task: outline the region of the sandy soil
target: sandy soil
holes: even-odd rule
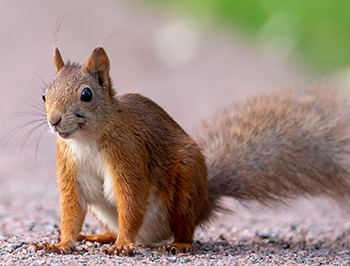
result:
[[[55,23],[62,13],[67,14],[58,37],[58,45],[65,60],[69,59],[83,63],[93,48],[113,32],[120,32],[104,44],[112,64],[111,75],[118,93],[139,92],[151,98],[163,107],[191,134],[201,120],[211,116],[214,111],[236,101],[243,100],[250,94],[282,87],[302,87],[309,79],[290,57],[286,59],[275,53],[267,52],[258,45],[253,46],[233,34],[208,28],[204,23],[199,23],[178,14],[168,13],[121,1],[63,1],[58,2],[38,0],[34,1],[1,1],[0,18],[0,150],[0,264],[71,264],[82,265],[102,263],[125,264],[191,264],[195,265],[254,264],[349,264],[350,216],[335,204],[323,199],[301,200],[282,209],[265,210],[257,206],[248,209],[235,202],[226,203],[236,212],[232,215],[221,215],[207,227],[196,232],[195,253],[191,255],[161,255],[152,247],[138,247],[137,256],[130,258],[103,255],[101,251],[104,247],[96,244],[78,244],[72,255],[63,256],[33,252],[32,243],[45,240],[56,241],[59,224],[58,196],[55,177],[55,151],[54,136],[48,132],[41,133],[46,127],[39,128],[27,139],[28,135],[36,124],[30,124],[22,128],[15,128],[36,118],[34,112],[43,105],[41,101],[42,89],[54,75],[52,59]],[[84,233],[101,232],[99,227],[89,216],[84,226]],[[172,47],[173,41],[181,38],[181,43]],[[168,57],[173,51],[176,56]]]

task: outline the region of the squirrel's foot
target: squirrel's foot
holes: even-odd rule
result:
[[[113,253],[117,254],[119,256],[132,256],[136,254],[135,247],[133,243],[132,243],[128,245],[114,245],[111,247],[105,250],[105,253],[109,254],[109,255]]]
[[[73,250],[73,246],[72,246],[69,244],[61,243],[63,242],[56,244],[52,244],[45,241],[41,244],[34,243],[34,247],[35,251],[36,252],[40,250],[44,250],[46,254],[47,253],[52,253],[61,254],[63,255],[71,253]]]
[[[177,255],[175,254],[182,253],[193,253],[193,249],[191,244],[190,243],[186,243],[174,242],[173,243],[159,247],[158,250],[161,254],[162,253],[168,252],[170,254]]]
[[[108,232],[107,233],[100,235],[95,234],[91,235],[84,235],[80,234],[78,237],[78,241],[81,242],[98,242],[102,244],[106,244],[115,243],[117,238],[116,239],[116,235]]]

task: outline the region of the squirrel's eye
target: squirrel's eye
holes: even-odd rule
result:
[[[83,102],[90,102],[92,100],[93,96],[91,89],[88,87],[87,87],[82,90],[80,100]]]
[[[43,92],[42,97],[43,101],[45,102],[46,101],[45,92]]]

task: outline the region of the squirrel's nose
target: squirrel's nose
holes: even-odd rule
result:
[[[58,126],[62,119],[59,115],[58,117],[50,117],[49,119],[49,123],[53,126]]]

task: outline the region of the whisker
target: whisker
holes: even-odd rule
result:
[[[41,131],[39,136],[36,142],[35,156],[36,162],[36,163],[38,162],[37,157],[38,157],[38,153],[39,145],[45,131],[47,131],[48,127],[44,127],[44,130]]]
[[[18,98],[17,99],[36,109],[37,110],[42,111],[40,112],[45,112],[46,114],[46,111],[44,107],[42,106],[39,107],[22,99]]]
[[[37,106],[43,110],[46,115],[46,110],[45,106],[42,105],[42,103],[40,103],[36,100],[30,96],[27,96],[35,103],[36,103]]]
[[[39,124],[30,129],[27,133],[24,134],[22,143],[20,148],[21,154],[22,155],[24,148],[29,138],[35,131],[41,127],[46,124],[46,120],[45,122],[42,122]]]
[[[46,119],[42,118],[43,119],[36,119],[26,122],[23,123],[17,126],[10,131],[6,136],[7,136],[13,132],[15,131],[15,134],[20,130],[25,127],[37,122],[41,122],[45,121],[46,124]]]
[[[11,113],[14,115],[12,116],[8,119],[6,120],[8,120],[19,117],[30,116],[35,116],[46,117],[46,115],[37,111],[27,111],[29,110],[25,111]]]
[[[16,98],[20,101],[30,107],[29,110],[18,111],[11,114],[9,118],[5,118],[5,121],[16,118],[18,118],[30,116],[32,120],[20,124],[16,126],[9,131],[4,138],[5,144],[0,149],[0,157],[4,152],[4,151],[9,144],[12,139],[21,131],[26,128],[25,133],[20,139],[20,156],[22,156],[25,146],[29,139],[33,134],[33,133],[47,124],[46,111],[45,105],[37,100],[28,95],[25,100],[20,98]],[[40,133],[36,142],[35,158],[37,159],[39,145],[44,133],[48,127],[44,127],[44,130],[40,130]],[[41,81],[46,88],[46,83],[37,75],[36,75]],[[43,91],[46,89],[40,86]],[[28,131],[28,127],[30,127]]]
[[[11,119],[23,116],[39,116],[46,117],[46,110],[44,106],[43,106],[38,102],[34,99],[32,97],[28,96],[35,104],[35,105],[24,100],[19,98],[18,99],[28,105],[36,109],[34,110],[25,110],[17,112],[11,113],[14,115],[9,118],[10,119]]]
[[[26,127],[35,123],[41,122],[40,123],[40,124],[44,124],[48,122],[46,122],[46,117],[44,120],[44,118],[42,119],[37,119],[26,122],[19,125],[12,129],[5,137],[6,138],[8,138],[2,150],[1,149],[0,157],[3,153],[3,152],[12,138],[21,130]]]
[[[54,32],[54,41],[55,47],[57,47],[58,41],[58,37],[59,31],[61,27],[63,22],[66,15],[66,13],[62,13],[56,22]]]
[[[47,86],[48,85],[37,73],[33,72],[34,75],[42,82],[43,86],[39,84],[37,85],[43,90],[41,91],[45,91],[45,89]]]

